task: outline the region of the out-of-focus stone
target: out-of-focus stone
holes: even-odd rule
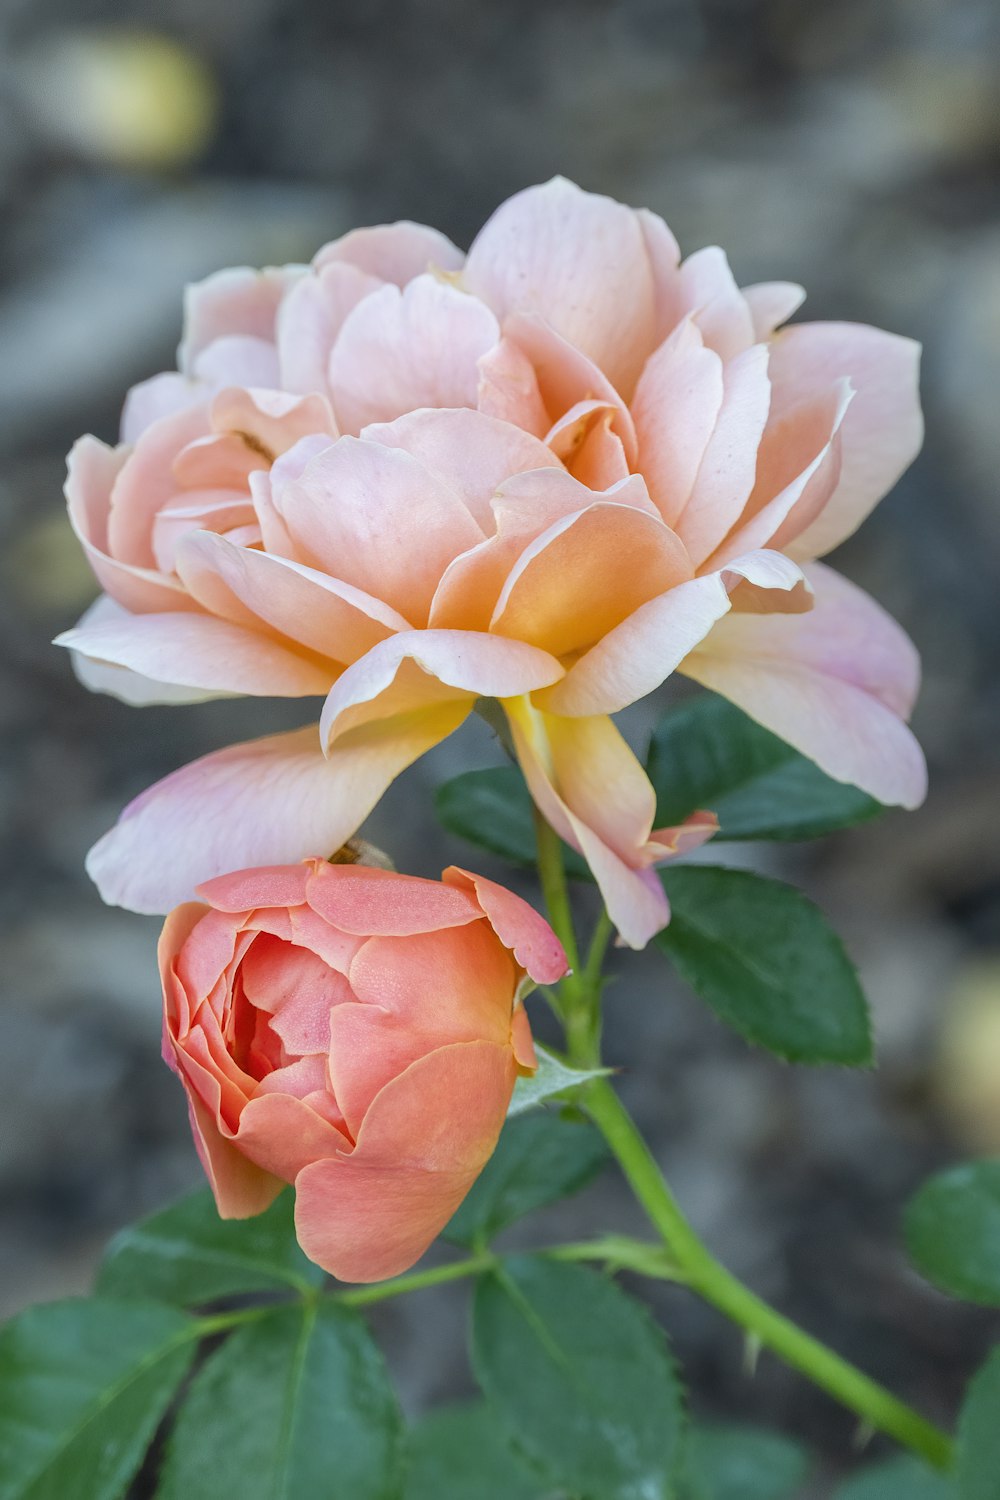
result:
[[[960,1145],[971,1152],[1000,1153],[1000,953],[970,961],[958,974],[952,986],[944,996],[935,1069],[935,1092]]]

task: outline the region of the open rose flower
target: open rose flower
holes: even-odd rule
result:
[[[159,946],[165,1006],[163,1055],[185,1085],[196,1143],[222,1217],[243,1218],[264,1210],[286,1183],[294,1183],[296,1232],[306,1255],[341,1280],[373,1281],[397,1274],[415,1262],[450,1218],[495,1148],[517,1076],[537,1066],[529,1026],[518,996],[525,974],[550,984],[566,973],[565,955],[547,923],[519,898],[491,881],[451,868],[440,883],[373,869],[311,861],[299,865],[246,870],[210,881],[199,891],[204,903],[185,904],[168,917]]]
[[[67,493],[110,600],[61,640],[89,659],[85,679],[137,701],[218,693],[325,695],[318,738],[312,729],[229,748],[178,771],[136,800],[92,853],[89,867],[106,900],[160,912],[233,863],[284,862],[346,841],[399,772],[458,726],[480,698],[501,701],[530,791],[545,817],[589,862],[624,941],[640,947],[669,917],[653,866],[710,835],[712,818],[656,830],[653,788],[609,716],[655,689],[676,669],[724,695],[834,776],[886,802],[915,806],[925,794],[924,760],[906,725],[920,678],[914,647],[875,602],[815,560],[851,534],[912,459],[921,443],[916,344],[867,326],[817,323],[778,327],[800,304],[801,289],[779,282],[739,290],[718,248],[682,259],[663,220],[557,181],[515,195],[482,229],[466,258],[434,231],[406,223],[355,232],[321,251],[311,268],[221,274],[191,292],[181,370],[138,387],[127,411],[135,448],[113,451],[88,438],[75,450]]]

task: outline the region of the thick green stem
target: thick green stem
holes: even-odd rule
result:
[[[773,1352],[861,1418],[867,1425],[892,1437],[936,1467],[946,1469],[953,1462],[951,1438],[887,1390],[758,1298],[713,1257],[686,1219],[638,1129],[607,1079],[590,1082],[585,1095],[588,1111],[601,1130],[669,1254],[669,1271],[656,1271],[656,1261],[647,1261],[654,1274],[667,1274],[689,1286]],[[595,931],[583,971],[562,982],[562,1008],[570,1056],[576,1063],[596,1063],[600,1024],[601,968],[612,925],[604,914]],[[536,814],[539,869],[551,923],[562,941],[574,971],[578,971],[578,957],[560,842],[551,828]]]
[[[952,1460],[952,1444],[948,1436],[878,1384],[762,1301],[716,1261],[689,1225],[639,1131],[608,1081],[595,1079],[587,1088],[587,1108],[611,1147],[643,1208],[681,1269],[688,1285],[784,1360],[873,1427],[887,1434],[940,1469],[948,1468]]]
[[[563,983],[564,993],[578,992],[583,976],[579,973],[580,963],[563,862],[561,843],[557,835],[538,810],[534,809],[539,874],[550,922],[564,948],[572,973]]]

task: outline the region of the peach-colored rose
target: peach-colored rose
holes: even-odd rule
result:
[[[837,323],[777,327],[799,305],[801,289],[778,283],[739,290],[718,248],[683,261],[664,222],[557,180],[504,203],[463,256],[433,231],[405,224],[355,232],[321,251],[311,268],[275,274],[224,273],[191,294],[182,368],[214,436],[194,441],[248,463],[239,422],[280,409],[280,433],[249,447],[269,459],[246,480],[254,519],[218,520],[203,500],[178,499],[177,453],[187,474],[191,446],[169,445],[170,476],[155,482],[153,435],[192,420],[189,408],[155,418],[121,471],[143,458],[148,506],[135,529],[153,562],[170,569],[170,604],[137,602],[101,573],[126,611],[91,618],[61,639],[90,659],[89,680],[137,700],[186,693],[326,694],[318,742],[309,730],[230,748],[179,771],[142,796],[91,854],[90,868],[105,898],[142,910],[163,910],[233,863],[281,862],[336,847],[353,833],[395,775],[461,723],[479,698],[500,700],[531,792],[548,821],[588,859],[624,941],[640,947],[669,915],[652,866],[711,834],[711,818],[656,831],[650,782],[609,716],[658,687],[675,669],[724,694],[829,772],[886,802],[916,806],[925,790],[924,760],[906,725],[920,675],[913,645],[875,603],[814,559],[851,534],[915,455],[921,439],[916,344],[874,329]],[[140,507],[135,491],[107,498],[108,451],[88,439],[70,477],[70,505],[97,518]],[[176,376],[162,376],[131,399],[135,420],[180,399]],[[276,389],[231,384],[240,364],[269,370]]]
[[[530,1029],[518,996],[525,974],[550,984],[566,973],[565,955],[546,922],[519,898],[492,882],[452,867],[438,883],[376,869],[312,862],[242,871],[208,882],[199,892],[204,902],[182,905],[167,918],[159,947],[165,1006],[164,1057],[185,1085],[196,1144],[223,1217],[242,1218],[263,1211],[286,1183],[295,1183],[297,1235],[306,1255],[341,1280],[374,1281],[399,1273],[417,1260],[451,1216],[494,1150],[517,1076],[536,1067]]]

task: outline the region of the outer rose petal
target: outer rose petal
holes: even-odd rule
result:
[[[328,377],[340,429],[353,434],[371,422],[389,421],[415,408],[476,406],[479,380],[477,361],[499,340],[499,327],[492,313],[482,302],[427,274],[411,282],[402,293],[389,284],[361,301],[346,319],[329,358]]]
[[[564,670],[552,656],[532,646],[483,633],[455,630],[431,630],[402,633],[382,643],[344,672],[325,703],[320,726],[321,742],[330,747],[356,729],[441,704],[459,714],[455,726],[463,720],[477,697],[507,697],[531,692],[559,680]]]
[[[252,1217],[266,1210],[287,1184],[285,1180],[268,1172],[251,1160],[223,1134],[207,1108],[181,1076],[188,1096],[189,1112],[196,1149],[214,1195],[218,1214],[225,1219],[240,1219]]]
[[[118,822],[90,851],[86,867],[105,901],[141,912],[164,912],[189,897],[198,884],[235,868],[294,862],[312,855],[334,853],[356,830],[396,775],[455,727],[455,718],[439,709],[392,726],[392,733],[339,749],[336,762],[328,762],[319,751],[314,728],[234,746],[195,761],[151,787],[125,809]]]
[[[389,224],[355,229],[324,246],[314,258],[314,266],[319,269],[340,263],[348,263],[381,280],[402,287],[418,276],[435,268],[447,271],[460,270],[464,260],[462,252],[440,232],[428,226],[404,220]]]
[[[501,942],[512,951],[521,967],[539,984],[554,984],[568,972],[568,964],[564,950],[548,923],[526,902],[505,887],[475,873],[453,866],[443,872],[442,879],[444,883],[471,890]]]
[[[476,903],[463,892],[444,888],[440,882],[401,875],[395,872],[361,866],[334,866],[318,861],[313,864],[307,887],[307,896],[310,908],[342,932],[370,937],[400,938],[467,925],[480,920],[482,914]]]
[[[158,681],[122,666],[92,660],[76,651],[71,651],[72,670],[82,685],[92,692],[104,692],[132,706],[147,706],[155,704],[175,704],[207,701],[228,694]],[[134,617],[108,595],[101,595],[84,613],[75,629],[80,630],[110,622],[123,623]]]
[[[770,372],[776,409],[820,392],[846,376],[857,392],[841,428],[842,468],[837,489],[819,517],[788,548],[796,558],[806,559],[827,553],[853,533],[910,464],[922,445],[923,425],[917,386],[921,346],[913,342],[871,327],[844,323],[797,324],[782,331],[773,339]]]
[[[754,616],[733,614],[714,628],[713,632],[681,666],[684,673],[725,696],[816,763],[834,779],[857,785],[883,803],[917,807],[926,793],[926,768],[918,744],[903,722],[916,698],[920,666],[914,647],[897,624],[862,591],[819,564],[807,570],[817,601],[810,615]]]
[[[219,911],[236,914],[252,911],[259,907],[286,907],[304,904],[311,871],[308,861],[294,865],[260,866],[228,873],[200,883],[197,889],[198,896]]]
[[[296,1233],[305,1254],[342,1281],[372,1282],[401,1273],[417,1260],[455,1211],[494,1149],[513,1089],[517,1069],[511,1049],[480,1041],[444,1047],[419,1060],[380,1091],[367,1113],[352,1155],[308,1165],[296,1177]]]
[[[336,669],[317,663],[265,635],[210,616],[185,613],[160,614],[145,614],[81,625],[56,637],[55,642],[103,663],[125,668],[158,681],[211,692],[294,697],[327,693]]]
[[[475,239],[464,267],[463,285],[487,302],[502,320],[512,312],[539,314],[561,335],[596,362],[620,392],[630,392],[654,339],[656,303],[652,270],[641,223],[634,211],[603,196],[586,193],[562,177],[518,193],[500,206]]]

